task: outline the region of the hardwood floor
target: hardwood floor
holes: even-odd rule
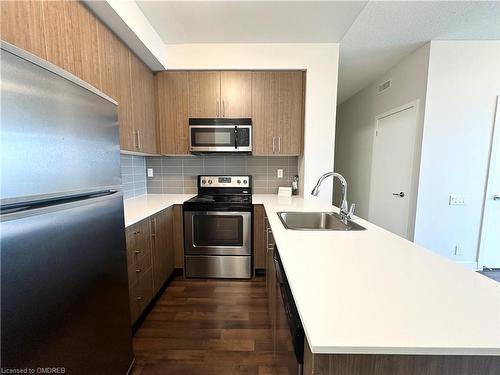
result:
[[[244,374],[270,375],[286,373],[286,369],[278,367],[272,353],[272,339],[268,314],[265,277],[258,277],[251,281],[197,280],[185,280],[179,277],[171,283],[152,310],[134,336],[134,350],[136,358],[136,364],[133,375],[168,374],[202,375]]]

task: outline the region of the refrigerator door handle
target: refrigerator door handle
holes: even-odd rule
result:
[[[7,204],[0,206],[0,214],[17,213],[34,209],[44,207],[55,206],[60,204],[81,201],[94,198],[112,195],[117,193],[120,191],[111,189],[107,189],[105,190],[98,191],[82,194],[78,194],[61,197],[59,197],[44,199]]]

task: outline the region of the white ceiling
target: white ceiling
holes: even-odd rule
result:
[[[366,1],[258,1],[136,1],[140,8],[166,44],[193,43],[310,43],[339,42],[343,36],[365,5]]]
[[[455,40],[500,39],[500,1],[277,1],[165,1],[136,1],[141,10],[166,44],[193,43],[311,43],[340,42],[340,57],[338,99],[340,103],[371,83],[403,58],[425,43],[432,39]]]
[[[338,102],[341,103],[357,92],[371,83],[388,70],[403,58],[427,42],[434,39],[451,40],[467,40],[500,39],[500,2],[457,1],[453,2],[444,1],[384,2],[377,2],[371,1],[366,6],[342,39],[340,46],[340,57]]]

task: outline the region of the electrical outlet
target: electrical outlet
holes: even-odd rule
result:
[[[466,205],[466,200],[464,196],[462,195],[457,195],[453,194],[449,196],[449,205]]]
[[[283,169],[277,169],[277,178],[283,178]]]
[[[458,256],[461,255],[462,255],[463,251],[463,247],[460,245],[455,245],[454,255]]]
[[[154,176],[153,172],[153,168],[147,168],[147,177],[152,177]]]

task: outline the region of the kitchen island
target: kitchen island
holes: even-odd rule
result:
[[[482,374],[500,374],[500,284],[357,217],[353,220],[367,229],[363,231],[297,231],[285,229],[276,212],[283,211],[337,211],[336,207],[316,199],[280,198],[274,195],[253,195],[253,203],[264,206],[283,265],[306,335],[304,374]]]
[[[359,218],[354,218],[355,222],[365,227],[365,231],[295,231],[285,229],[276,213],[282,211],[337,211],[335,207],[316,199],[280,198],[275,195],[252,195],[253,203],[264,206],[306,335],[304,374],[443,374],[500,374],[500,284]],[[183,203],[190,195],[149,195],[124,201],[126,222],[138,221],[170,205]]]

